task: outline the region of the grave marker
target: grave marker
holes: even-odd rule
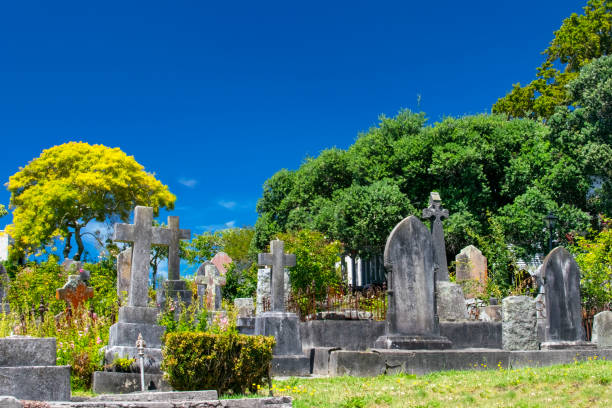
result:
[[[449,217],[449,212],[441,207],[441,199],[439,193],[435,192],[431,192],[430,195],[428,208],[423,209],[423,218],[431,220],[431,234],[433,239],[434,261],[439,266],[439,271],[436,279],[440,281],[449,281],[449,274],[447,264],[446,252],[445,248],[444,233],[441,219]]]
[[[284,287],[284,267],[291,267],[296,265],[296,258],[295,254],[284,254],[284,242],[280,240],[274,240],[270,242],[270,253],[260,253],[258,256],[258,266],[271,266],[271,310],[277,312],[285,312]]]
[[[56,299],[63,300],[71,305],[73,311],[77,310],[79,306],[89,299],[93,297],[94,292],[93,288],[87,286],[85,282],[80,279],[78,275],[70,275],[65,285],[60,289],[56,289]]]

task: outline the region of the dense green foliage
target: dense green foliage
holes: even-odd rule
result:
[[[237,394],[244,394],[247,390],[253,393],[267,380],[272,357],[272,350],[275,344],[274,337],[252,336],[242,335],[229,331],[224,333],[216,334],[197,332],[187,332],[171,333],[166,336],[163,351],[162,369],[167,373],[168,381],[173,388],[180,391],[214,389],[220,394],[231,392]]]
[[[5,206],[2,204],[0,204],[0,217],[2,217],[8,214],[8,213]]]
[[[511,92],[497,101],[493,107],[493,113],[504,113],[512,117],[549,118],[555,111],[555,107],[571,104],[566,91],[567,84],[578,76],[579,70],[593,60],[612,52],[612,0],[589,0],[582,15],[573,14],[564,20],[559,30],[554,33],[554,38],[548,48],[542,53],[546,55],[546,60],[537,70],[537,79],[525,86],[514,84]],[[559,64],[564,64],[563,72],[556,68]]]

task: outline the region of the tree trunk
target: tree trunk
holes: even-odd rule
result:
[[[68,259],[69,254],[72,248],[71,246],[72,232],[69,231],[65,240],[65,244],[63,252],[63,255],[65,259]]]
[[[156,289],[156,285],[157,267],[157,263],[154,263],[152,266],[152,277],[153,283],[152,281],[152,286],[154,290]]]
[[[77,252],[74,256],[73,259],[76,261],[80,261],[82,253],[84,252],[84,246],[80,232],[81,228],[81,226],[77,226],[74,233],[76,244],[77,242]]]

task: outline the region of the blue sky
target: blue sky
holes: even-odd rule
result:
[[[525,83],[533,79],[545,49],[564,18],[582,10],[587,1],[542,0],[409,2],[405,1],[314,1],[309,2],[101,1],[23,1],[3,3],[0,15],[0,177],[2,183],[46,148],[73,140],[119,147],[156,175],[178,197],[173,215],[181,216],[181,226],[195,232],[232,226],[253,225],[256,219],[255,206],[265,180],[281,168],[296,169],[304,159],[330,147],[348,148],[360,132],[376,124],[379,114],[394,115],[401,107],[424,111],[432,123],[446,117],[489,112],[491,105],[517,82]],[[9,195],[5,188],[0,189],[0,203],[8,204]],[[0,229],[12,221],[9,216],[0,219]]]

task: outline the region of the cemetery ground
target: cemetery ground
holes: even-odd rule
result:
[[[536,368],[506,369],[499,367],[478,367],[474,370],[438,372],[422,376],[399,374],[374,377],[292,378],[272,382],[274,395],[292,396],[294,407],[332,407],[342,408],[381,407],[478,407],[499,406],[526,407],[599,407],[612,406],[612,362],[593,358],[592,360],[570,364]],[[261,389],[259,395],[268,395],[268,390]]]

